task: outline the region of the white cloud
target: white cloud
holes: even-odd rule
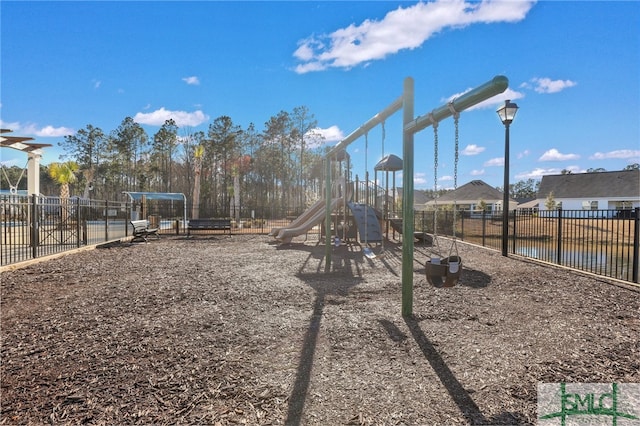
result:
[[[473,170],[470,172],[471,176],[480,176],[485,174],[485,170],[483,169],[479,170]]]
[[[20,129],[21,127],[19,122],[6,122],[0,119],[0,127],[2,127],[4,129],[9,129],[15,132],[15,131]]]
[[[541,179],[545,175],[558,175],[562,173],[562,170],[567,170],[573,173],[583,173],[586,171],[578,166],[569,166],[565,168],[550,168],[546,169],[542,168],[537,168],[531,171],[518,174],[514,175],[516,179]]]
[[[577,84],[576,82],[569,80],[552,80],[549,78],[534,78],[530,80],[533,85],[533,90],[539,93],[556,93],[568,88],[576,86]],[[525,84],[524,87],[530,87]]]
[[[601,152],[597,152],[588,158],[595,160],[614,159],[621,159],[640,158],[640,150],[615,150],[608,152],[603,153]]]
[[[345,138],[345,137],[341,129],[338,126],[334,125],[324,129],[322,128],[316,128],[310,131],[313,135],[320,135],[326,144],[327,143],[338,142]]]
[[[483,166],[488,167],[500,166],[504,166],[504,157],[497,157],[499,158],[494,158],[487,161],[483,164]]]
[[[474,144],[470,144],[465,147],[460,153],[462,154],[460,155],[471,156],[477,155],[479,154],[486,150],[485,149],[484,147],[480,147]]]
[[[554,148],[547,151],[540,157],[538,161],[563,161],[579,159],[581,157],[576,154],[564,154],[560,153],[557,149]]]
[[[422,187],[426,186],[427,182],[426,175],[425,173],[414,173],[414,188],[418,187]]]
[[[185,77],[181,79],[185,82],[187,83],[185,84],[192,85],[199,85],[200,83],[199,78],[196,76],[188,76],[190,77]]]
[[[517,158],[520,159],[521,159],[529,155],[530,153],[530,151],[529,150],[525,150],[517,154]]]
[[[64,127],[54,127],[49,125],[42,128],[38,129],[34,132],[35,135],[41,137],[59,137],[74,134],[75,132],[73,129]]]
[[[312,71],[318,71],[330,68],[348,68],[374,60],[379,60],[405,49],[414,49],[419,47],[429,38],[447,28],[459,29],[475,23],[516,22],[525,18],[535,1],[497,1],[485,0],[478,2],[436,0],[431,2],[421,2],[405,8],[401,7],[388,13],[382,20],[366,20],[359,25],[352,24],[348,27],[339,29],[330,34],[317,37],[313,36],[299,42],[293,56],[301,62],[294,71],[301,74]]]
[[[548,169],[536,168],[534,170],[517,174],[515,176],[516,179],[539,179],[545,175],[552,175],[561,173],[561,169],[557,169],[553,168]]]
[[[16,135],[23,136],[52,137],[60,137],[73,134],[76,132],[72,128],[64,127],[54,127],[50,125],[40,127],[32,123],[22,124],[18,122],[5,122],[0,119],[0,125],[4,128],[11,129]]]
[[[161,107],[162,108],[149,113],[143,113],[139,112],[132,118],[136,122],[142,124],[157,126],[162,126],[166,120],[173,119],[178,127],[189,126],[197,126],[209,120],[209,116],[205,114],[200,110],[192,112],[180,111],[171,111]]]
[[[93,78],[92,82],[94,89],[97,89],[101,87],[102,81],[94,79]]]

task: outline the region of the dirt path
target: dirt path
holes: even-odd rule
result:
[[[246,235],[185,239],[166,237],[148,244],[126,244],[74,254],[1,274],[1,359],[2,402],[0,424],[84,423],[97,424],[384,424],[522,424],[536,421],[536,387],[538,382],[640,382],[640,294],[582,274],[500,256],[497,252],[459,244],[465,267],[460,285],[452,289],[433,289],[426,284],[423,265],[428,250],[416,247],[414,318],[401,317],[401,247],[387,245],[386,257],[372,261],[362,256],[360,248],[343,246],[333,251],[334,271],[323,273],[324,246],[309,242],[279,248],[268,237]]]

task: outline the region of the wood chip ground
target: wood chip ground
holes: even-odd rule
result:
[[[504,258],[497,252],[463,244],[458,245],[464,266],[460,285],[452,289],[430,288],[423,273],[429,249],[416,245],[414,265],[414,316],[406,319],[401,314],[401,246],[385,244],[383,257],[368,260],[357,245],[333,248],[333,270],[324,272],[324,245],[302,240],[282,248],[265,236],[237,235],[192,238],[167,237],[144,244],[114,244],[1,273],[1,424],[114,424],[385,425],[531,424],[536,422],[536,389],[538,382],[640,382],[640,292],[596,277],[514,258]]]

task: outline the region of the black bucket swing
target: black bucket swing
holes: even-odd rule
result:
[[[447,288],[454,287],[459,281],[462,271],[462,259],[458,254],[456,235],[457,203],[454,198],[453,221],[453,239],[447,256],[442,256],[437,235],[437,218],[438,214],[437,203],[437,180],[438,158],[438,124],[432,117],[432,121],[434,130],[434,190],[436,194],[434,218],[434,222],[433,249],[431,257],[425,264],[425,270],[427,281],[433,286],[437,288]],[[454,172],[454,192],[457,188],[458,144],[458,124],[459,114],[453,108],[450,102],[449,107],[453,112],[455,127],[455,149]]]

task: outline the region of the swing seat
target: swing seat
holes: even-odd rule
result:
[[[457,284],[462,272],[462,260],[460,256],[450,256],[445,258],[434,257],[426,262],[425,266],[427,281],[433,286],[437,288],[446,288],[453,287]]]

